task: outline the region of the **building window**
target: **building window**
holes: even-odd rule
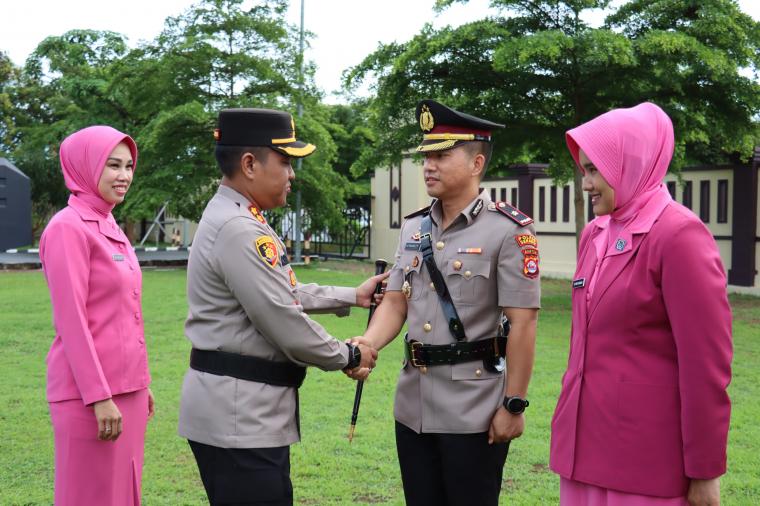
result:
[[[518,189],[516,188],[512,188],[511,191],[511,205],[515,207],[518,207]]]
[[[709,223],[710,217],[710,180],[704,180],[700,182],[700,198],[699,215],[701,220],[705,223]]]
[[[500,199],[501,201],[506,202],[507,200],[506,196],[507,192],[506,188],[501,188],[500,195]]]
[[[676,183],[672,181],[671,182],[667,182],[667,188],[672,198],[675,199],[676,197]]]
[[[539,221],[543,222],[545,219],[545,187],[540,185],[539,190]]]
[[[550,188],[550,222],[557,222],[557,188],[554,184]]]
[[[692,182],[687,180],[684,184],[682,199],[682,203],[686,208],[692,209]]]
[[[494,202],[496,202],[496,190],[495,188],[491,188],[490,191],[491,200]]]
[[[569,222],[570,212],[570,188],[568,184],[563,187],[562,208],[562,222]]]
[[[718,197],[717,220],[718,223],[727,223],[728,219],[728,180],[723,179],[718,181]]]

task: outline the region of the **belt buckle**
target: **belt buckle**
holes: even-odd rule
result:
[[[425,367],[425,364],[420,363],[416,356],[416,351],[422,348],[423,343],[418,341],[410,341],[409,344],[411,345],[410,354],[410,361],[413,367],[418,368]]]

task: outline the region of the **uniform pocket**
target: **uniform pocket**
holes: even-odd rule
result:
[[[459,303],[463,305],[471,305],[482,302],[483,296],[488,293],[491,264],[488,260],[464,258],[465,259],[453,258],[447,262],[443,270],[448,288],[455,303]]]

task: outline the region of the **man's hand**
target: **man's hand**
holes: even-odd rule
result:
[[[373,299],[374,292],[378,283],[380,283],[390,275],[390,271],[369,278],[356,288],[356,306],[365,308],[369,308],[370,304]],[[374,297],[378,305],[382,298],[382,293],[381,295]]]
[[[715,478],[705,480],[691,479],[687,495],[687,500],[691,506],[720,506],[720,478]]]
[[[362,357],[360,365],[353,369],[344,369],[343,372],[351,379],[363,381],[368,377],[375,365],[375,361],[378,356],[378,352],[373,346],[371,342],[362,336],[356,336],[345,341],[346,342],[359,347]]]
[[[517,415],[509,413],[502,405],[497,410],[491,422],[488,434],[488,443],[490,444],[506,442],[521,436],[524,430],[525,422],[523,413]]]
[[[371,371],[372,370],[368,368],[364,368],[358,367],[357,368],[348,370],[348,369],[343,371],[346,376],[354,380],[361,381],[366,381]]]

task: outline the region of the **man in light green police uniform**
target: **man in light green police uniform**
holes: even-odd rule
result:
[[[305,312],[331,312],[345,316],[353,305],[368,307],[375,286],[383,276],[372,277],[356,289],[298,283],[282,242],[261,212],[285,205],[294,175],[290,158],[309,156],[316,147],[297,140],[292,116],[286,112],[261,109],[230,109],[220,112],[216,140],[216,157],[224,177],[216,194],[207,205],[196,232],[188,264],[187,292],[189,312],[184,331],[193,347],[182,390],[178,433],[189,440],[211,505],[291,505],[293,500],[288,447],[300,439],[297,392],[309,364],[328,371],[373,366],[377,351],[362,344],[352,345],[337,341]]]
[[[396,337],[406,320],[408,331],[404,344],[407,357],[400,373],[395,400],[396,442],[407,505],[487,506],[497,504],[509,442],[523,433],[525,426],[524,409],[529,405],[526,397],[533,364],[537,315],[540,304],[539,263],[538,246],[531,219],[505,202],[492,202],[487,192],[478,189],[492,152],[491,133],[504,126],[462,113],[428,99],[418,105],[417,116],[424,138],[417,150],[425,155],[423,170],[427,193],[435,199],[430,207],[408,215],[401,229],[399,244],[385,296],[363,338],[379,350]],[[512,326],[507,340],[504,336],[503,315]],[[348,375],[361,378],[367,371],[356,371]],[[506,354],[506,375],[502,365]]]

